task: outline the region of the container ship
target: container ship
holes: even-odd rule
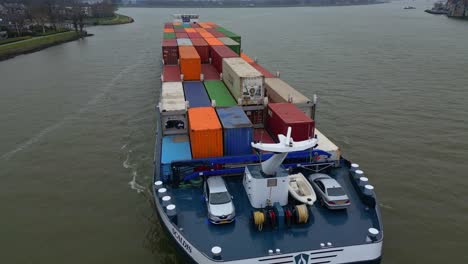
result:
[[[190,263],[245,263],[274,264],[293,263],[298,264],[341,263],[380,263],[382,255],[383,228],[379,206],[373,187],[363,169],[357,164],[342,157],[339,147],[317,129],[315,121],[316,97],[310,99],[250,58],[241,49],[241,36],[212,22],[200,22],[197,14],[179,14],[173,16],[173,22],[164,23],[162,49],[161,96],[156,108],[157,116],[153,188],[155,205],[161,224]]]

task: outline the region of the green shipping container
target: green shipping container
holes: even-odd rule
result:
[[[185,27],[181,24],[182,25],[173,25],[174,28],[183,28]]]
[[[216,107],[227,107],[236,106],[237,104],[236,100],[234,99],[229,91],[223,82],[218,80],[211,80],[209,81],[204,81],[204,85],[211,100],[215,100],[216,104]]]
[[[224,28],[220,27],[221,28],[216,28],[216,30],[224,34],[225,36],[230,38],[235,41],[241,45],[241,36],[238,35]]]
[[[164,33],[163,38],[166,39],[175,39],[176,37],[175,33],[171,33],[173,32],[169,33]]]
[[[240,55],[240,44],[232,39],[228,37],[222,37],[217,39],[224,43],[224,45],[228,47],[239,55]]]

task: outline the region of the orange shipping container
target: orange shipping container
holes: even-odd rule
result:
[[[219,40],[216,38],[204,38],[207,43],[211,46],[224,46],[224,43]]]
[[[184,28],[184,29],[187,33],[192,32],[190,33],[197,32],[195,29],[196,28]]]
[[[174,32],[174,29],[172,28],[164,28],[164,33],[170,33]]]
[[[199,107],[197,108],[191,108],[188,110],[189,130],[190,141],[193,158],[202,158],[223,156],[223,134],[222,127],[218,119],[216,112],[213,107]]]
[[[214,38],[214,37],[211,33],[205,32],[199,32],[200,35],[204,38]]]
[[[246,62],[250,64],[254,63],[254,60],[252,59],[244,53],[241,53],[241,58],[245,60]]]
[[[202,28],[195,28],[196,31],[200,33],[205,32],[207,32],[206,29]]]
[[[181,72],[184,76],[184,80],[200,80],[201,70],[201,60],[196,50],[193,46],[179,46],[179,61]]]
[[[206,29],[207,28],[212,28],[211,25],[210,25],[206,22],[201,22],[199,23],[198,23],[201,27]]]

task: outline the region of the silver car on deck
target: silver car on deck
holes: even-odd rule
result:
[[[321,173],[314,173],[316,174],[311,174],[308,178],[312,185],[322,205],[330,209],[345,209],[350,206],[350,201],[345,191],[341,185],[334,179],[328,175]]]
[[[214,176],[207,179],[204,184],[204,196],[208,211],[208,218],[211,223],[216,224],[224,224],[233,222],[235,218],[235,210],[234,205],[232,201],[232,197],[228,191],[224,179],[220,176]]]

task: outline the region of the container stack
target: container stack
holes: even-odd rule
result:
[[[265,78],[265,91],[270,102],[281,103],[288,103],[286,102],[292,103],[298,106],[307,116],[311,117],[311,110],[313,105],[312,101],[297,90],[282,80],[278,78]]]
[[[240,104],[245,105],[259,105],[263,104],[264,96],[264,76],[244,60],[241,58],[227,58],[223,60],[223,81]]]
[[[185,158],[206,158],[224,156],[246,155],[252,153],[251,142],[256,141],[271,143],[277,140],[277,134],[285,134],[289,125],[293,127],[293,139],[297,141],[306,139],[314,136],[314,122],[303,112],[310,113],[310,101],[305,97],[242,52],[240,36],[211,22],[202,22],[198,23],[166,23],[164,27],[162,50],[163,72],[161,78],[163,83],[160,108],[163,131],[163,143],[183,153]],[[165,156],[163,164],[170,164],[171,158]],[[266,107],[266,95],[271,103]],[[301,110],[293,105],[298,104]]]
[[[269,103],[268,106],[266,121],[266,127],[269,132],[273,135],[283,134],[283,136],[287,134],[288,127],[292,127],[292,132],[291,136],[294,141],[301,141],[309,139],[314,137],[315,126],[315,122],[303,112],[299,108],[293,104],[289,103]]]
[[[187,106],[184,98],[184,94],[183,87],[181,82],[163,82],[161,96],[159,106],[163,135],[186,134],[187,132]]]
[[[223,156],[223,135],[222,128],[214,108],[210,107],[200,107],[198,108],[190,108],[188,111],[188,115],[190,131],[190,144],[193,158],[202,158]]]
[[[162,58],[164,65],[179,65],[180,71],[183,77],[183,81],[219,80],[222,72],[222,60],[225,58],[239,57],[241,51],[240,36],[211,22],[187,23],[175,22],[177,23],[165,23],[163,31]]]
[[[234,156],[251,154],[252,152],[251,142],[253,141],[253,126],[241,107],[237,106],[232,107],[218,108],[217,107],[216,111],[223,128],[223,138],[224,156]]]
[[[237,104],[236,100],[234,99],[229,91],[222,81],[216,80],[206,80],[205,82],[204,80],[204,85],[209,96],[213,106],[218,107],[229,107],[236,106]]]

